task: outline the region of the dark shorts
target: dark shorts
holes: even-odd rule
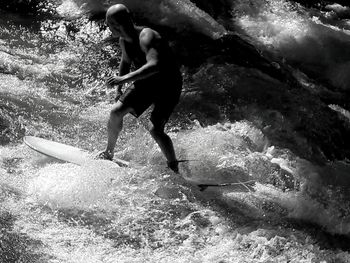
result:
[[[155,78],[151,78],[146,80],[135,81],[133,85],[128,88],[119,99],[125,106],[130,107],[135,111],[132,114],[136,117],[138,117],[148,108],[153,104],[154,108],[151,114],[151,121],[154,123],[160,121],[165,124],[168,120],[176,105],[178,104],[181,92],[182,86],[182,81],[181,76],[172,80],[169,79],[165,80]]]

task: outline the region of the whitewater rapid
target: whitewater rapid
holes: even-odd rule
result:
[[[119,52],[116,47],[100,45],[100,40],[108,35],[108,31],[100,30],[98,24],[82,19],[73,37],[67,34],[65,21],[44,21],[38,31],[25,29],[21,26],[3,23],[0,27],[0,65],[3,70],[0,75],[1,117],[10,124],[2,135],[11,134],[10,139],[0,147],[0,262],[65,262],[69,263],[150,262],[349,262],[347,242],[350,230],[349,195],[349,164],[344,161],[330,163],[326,166],[320,167],[305,160],[287,148],[279,147],[269,140],[262,129],[249,120],[230,121],[204,126],[193,116],[185,115],[186,105],[181,105],[172,117],[167,129],[174,142],[179,159],[191,160],[180,165],[180,175],[198,182],[235,183],[230,186],[209,188],[202,192],[192,183],[167,169],[165,159],[147,131],[148,110],[139,120],[127,116],[115,156],[132,162],[130,167],[119,167],[108,161],[92,161],[81,166],[56,161],[31,150],[22,141],[23,135],[34,135],[79,147],[94,153],[103,148],[106,142],[106,124],[114,93],[105,88],[103,78],[112,72],[107,61]],[[346,58],[331,49],[334,43],[347,47],[348,36],[345,30],[334,30],[305,15],[306,10],[298,9],[284,1],[256,1],[254,5],[248,5],[243,2],[236,6],[237,24],[256,40],[256,44],[286,57],[288,61],[299,63],[306,60],[305,69],[315,70],[314,65],[319,62],[324,76],[332,81],[339,81],[339,88],[347,87]],[[236,73],[247,72],[249,76],[262,76],[257,70],[236,67]],[[265,113],[248,106],[241,110],[252,113],[257,121]],[[214,76],[233,83],[236,76],[225,75]],[[283,117],[275,112],[267,112],[280,120],[283,125]],[[261,83],[275,84],[274,80],[265,77]],[[311,48],[316,39],[323,49]],[[243,185],[248,181],[255,181],[253,188]],[[342,78],[333,78],[332,69]]]

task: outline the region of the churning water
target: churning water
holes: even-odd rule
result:
[[[33,151],[24,145],[21,139],[24,134],[40,136],[95,152],[104,148],[106,140],[106,123],[114,93],[105,89],[103,79],[111,70],[107,60],[113,55],[119,56],[118,50],[112,47],[99,45],[100,41],[108,32],[99,29],[96,24],[82,20],[76,28],[67,27],[66,22],[48,20],[32,27],[25,27],[15,19],[12,24],[5,13],[0,26],[0,88],[1,118],[8,124],[2,134],[3,138],[9,138],[0,149],[0,262],[85,262],[349,262],[350,258],[343,241],[350,234],[349,195],[349,165],[345,162],[332,163],[325,167],[318,167],[298,157],[289,150],[276,147],[264,136],[263,132],[248,121],[230,122],[204,127],[194,120],[184,130],[182,124],[173,120],[168,128],[180,159],[191,160],[181,164],[180,171],[187,181],[165,168],[165,161],[159,149],[145,129],[148,112],[138,120],[128,116],[115,155],[132,163],[131,167],[121,168],[108,161],[92,161],[81,166],[58,162]],[[348,45],[348,30],[328,26],[307,15],[307,10],[276,0],[237,3],[237,23],[256,40],[256,44],[284,55],[291,64],[304,62],[306,69],[315,70],[321,68],[332,81],[339,81],[339,88],[349,83],[344,74],[347,66],[343,54],[333,54],[332,44]],[[210,187],[202,192],[195,186],[195,181],[210,183],[233,183],[223,187]],[[345,77],[334,79],[334,74]]]

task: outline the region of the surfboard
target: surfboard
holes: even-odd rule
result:
[[[80,165],[82,165],[88,161],[93,159],[93,155],[89,152],[83,149],[69,145],[49,140],[38,137],[32,136],[25,136],[23,140],[25,144],[34,150],[38,152],[47,156],[52,157],[59,160]],[[129,166],[129,162],[120,159],[114,158],[113,161],[120,166]]]
[[[50,157],[63,161],[79,165],[82,165],[87,162],[93,160],[93,155],[89,152],[83,149],[69,145],[38,137],[32,136],[25,136],[23,140],[25,144],[35,151]],[[240,183],[226,183],[204,182],[197,181],[190,178],[182,177],[186,181],[199,187],[199,191],[203,191],[210,187],[216,187],[231,186],[240,185],[248,189],[251,187],[252,181]],[[130,163],[122,159],[114,158],[112,161],[119,165],[119,166],[126,167],[130,166]],[[180,162],[192,161],[190,160],[180,160]]]

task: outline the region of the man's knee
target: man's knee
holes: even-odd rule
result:
[[[159,137],[164,135],[165,134],[164,132],[164,128],[160,126],[158,126],[151,124],[149,128],[149,131],[153,138],[154,137]]]
[[[114,119],[117,118],[122,118],[128,113],[132,110],[131,109],[126,107],[119,101],[118,101],[113,107],[110,112],[110,117]]]
[[[120,108],[113,108],[110,112],[110,117],[114,119],[115,118],[123,118],[124,114],[125,115]]]

